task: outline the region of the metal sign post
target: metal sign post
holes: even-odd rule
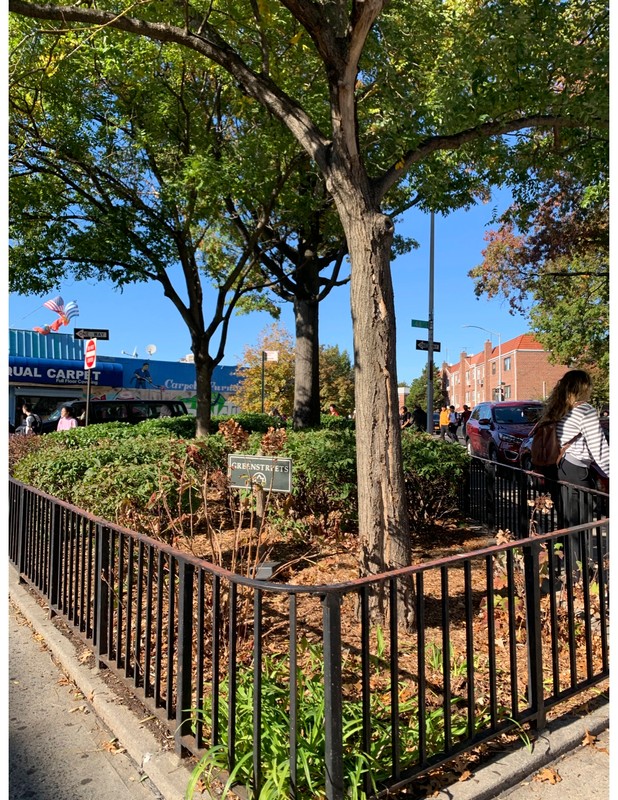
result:
[[[92,370],[96,365],[96,339],[93,338],[88,341],[85,348],[84,367],[87,373],[87,391],[86,398],[85,421],[85,426],[88,426],[89,422],[89,411],[91,392],[91,374]]]

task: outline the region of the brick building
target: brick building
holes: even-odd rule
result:
[[[502,399],[523,400],[545,400],[556,383],[570,367],[549,363],[548,354],[532,334],[525,333],[492,348],[491,340],[486,341],[482,352],[472,355],[462,352],[458,363],[450,364],[442,363],[442,396],[459,411],[465,403],[472,408],[479,402]],[[440,387],[436,387],[435,397],[440,397]],[[500,381],[502,385],[502,397],[498,396]]]

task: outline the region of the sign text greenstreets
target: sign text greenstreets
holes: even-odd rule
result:
[[[267,457],[239,454],[228,454],[228,476],[232,488],[251,488],[252,484],[259,484],[265,491],[282,492],[291,492],[292,460],[288,458],[276,457]]]

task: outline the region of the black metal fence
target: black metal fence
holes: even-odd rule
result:
[[[527,537],[531,532],[544,533],[609,517],[609,494],[553,480],[536,473],[478,458],[472,458],[469,471],[459,490],[458,503],[459,509],[469,517],[485,524],[492,530],[508,530],[517,538]],[[535,507],[534,501],[542,497],[550,497],[551,503],[541,515]]]
[[[585,504],[596,517],[573,529],[517,539],[469,553],[339,585],[289,586],[244,578],[148,538],[95,517],[32,488],[10,480],[9,553],[22,578],[48,599],[51,611],[62,615],[95,651],[174,732],[177,750],[207,755],[203,762],[250,788],[254,797],[329,798],[380,796],[478,744],[529,722],[542,727],[549,707],[605,679],[609,673],[608,624],[609,519],[597,519],[603,498]],[[491,507],[482,497],[481,481],[494,481],[494,523],[521,536],[529,529],[532,506],[522,504],[525,490],[533,501],[537,490],[517,480],[504,487],[493,468],[472,471],[468,510]],[[551,528],[552,510],[537,514],[543,527]]]

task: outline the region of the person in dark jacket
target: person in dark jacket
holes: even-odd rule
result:
[[[416,404],[412,413],[412,417],[413,425],[417,430],[421,431],[426,432],[427,428],[427,415],[425,411],[419,406],[421,405]]]

